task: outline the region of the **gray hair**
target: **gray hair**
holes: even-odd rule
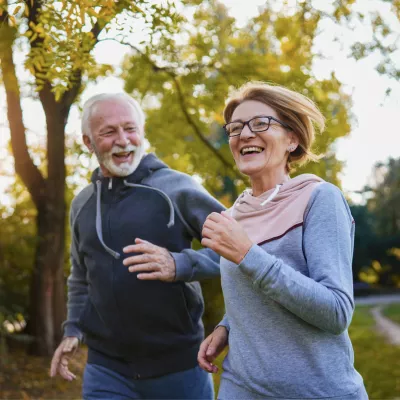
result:
[[[143,129],[145,121],[145,115],[139,103],[125,92],[118,93],[104,93],[93,96],[86,101],[83,106],[82,117],[81,125],[82,133],[92,138],[90,127],[90,119],[92,115],[95,105],[100,102],[112,100],[123,101],[132,106],[136,113],[138,117],[139,128]]]

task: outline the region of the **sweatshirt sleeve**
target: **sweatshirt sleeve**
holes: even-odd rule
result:
[[[183,189],[177,191],[175,198],[177,213],[186,227],[191,236],[201,241],[201,234],[204,222],[210,213],[215,212],[219,213],[226,208],[215,199],[200,185],[191,178],[191,187]],[[179,253],[171,253],[174,258],[176,266],[176,280],[191,281],[197,281],[220,276],[220,265],[219,267],[220,256],[210,249],[205,249],[198,250],[186,249]]]
[[[227,315],[225,314],[223,318],[217,325],[215,329],[220,326],[224,326],[227,330],[228,332],[230,331],[230,327]]]
[[[67,320],[63,323],[64,337],[70,336],[77,337],[82,341],[82,333],[78,325],[79,318],[88,298],[88,284],[86,278],[86,268],[83,263],[78,254],[77,241],[73,225],[74,217],[73,208],[71,208],[70,221],[71,233],[72,237],[71,244],[71,271],[67,281],[68,292],[67,313]]]
[[[306,212],[303,228],[303,249],[309,272],[309,278],[286,264],[280,259],[267,253],[259,246],[254,244],[238,268],[252,280],[254,286],[259,288],[268,296],[305,321],[325,331],[335,334],[339,334],[346,330],[350,324],[354,307],[353,292],[352,263],[354,226],[348,205],[339,189],[333,185],[325,183],[317,188],[313,194]]]

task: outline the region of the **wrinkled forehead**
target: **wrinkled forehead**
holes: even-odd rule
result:
[[[104,125],[117,125],[129,123],[134,123],[137,127],[142,128],[143,122],[138,112],[134,106],[128,102],[123,100],[114,99],[112,100],[103,100],[96,103],[92,106],[90,117],[90,121],[91,128],[98,128]]]
[[[262,102],[254,100],[246,100],[239,104],[236,108],[232,114],[231,121],[245,121],[250,119],[256,116],[271,116],[277,118],[278,116],[277,112],[273,108],[266,104]]]
[[[107,118],[114,118],[120,116],[127,117],[135,121],[139,126],[141,122],[139,114],[133,105],[125,101],[121,100],[103,100],[99,101],[92,106],[91,119],[95,119],[100,117]]]

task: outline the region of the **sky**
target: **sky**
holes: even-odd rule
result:
[[[345,166],[340,177],[344,192],[355,202],[362,202],[362,197],[356,193],[368,183],[374,163],[381,161],[386,161],[389,157],[400,158],[400,132],[398,120],[400,113],[400,83],[379,75],[373,67],[379,62],[379,58],[372,56],[365,60],[357,62],[349,56],[349,45],[356,40],[369,38],[370,32],[362,25],[345,30],[336,26],[331,22],[327,21],[320,25],[320,32],[314,46],[315,52],[323,53],[324,58],[315,61],[314,72],[317,78],[328,78],[333,70],[343,85],[344,91],[351,96],[353,102],[352,113],[352,127],[350,136],[335,141],[334,147],[338,159],[344,162]],[[35,135],[30,135],[29,142],[45,141],[43,134],[45,123],[43,112],[39,103],[26,98],[23,102],[25,123]],[[230,12],[238,21],[239,25],[245,24],[247,20],[258,13],[258,8],[264,4],[266,0],[224,0]],[[111,63],[117,67],[130,49],[115,42],[108,41],[97,45],[95,51],[96,60],[101,63]],[[83,102],[93,95],[102,92],[117,92],[123,90],[123,81],[115,77],[108,77],[95,84],[89,85],[82,95],[81,101]],[[0,89],[0,162],[4,160],[6,144],[9,138],[8,134],[4,91]],[[390,17],[390,5],[373,0],[362,0],[362,11],[376,10],[378,2],[380,11],[384,16]],[[75,106],[71,111],[67,132],[80,134],[79,110]],[[319,8],[324,7],[329,12],[331,0],[314,0],[312,4]],[[393,18],[391,25],[400,35],[400,23]],[[0,195],[4,190],[7,180],[3,178],[0,182]],[[400,66],[400,50],[394,55]],[[18,74],[25,74],[21,61]],[[338,43],[333,41],[335,35],[341,39]],[[386,95],[386,88],[391,88],[390,96]]]

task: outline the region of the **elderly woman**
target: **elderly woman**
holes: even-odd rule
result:
[[[198,358],[200,366],[207,371],[216,373],[217,368],[212,362],[229,343],[229,350],[224,362],[218,399],[312,399],[359,400],[368,398],[362,378],[353,366],[354,356],[347,329],[351,321],[354,305],[352,285],[352,263],[354,224],[347,202],[338,188],[314,175],[306,174],[291,178],[289,174],[292,164],[318,158],[310,150],[314,137],[314,124],[323,130],[324,118],[317,108],[307,97],[282,87],[254,83],[243,86],[229,101],[224,112],[230,148],[238,169],[250,178],[251,188],[244,191],[228,212],[210,214],[203,227],[202,244],[220,254],[222,284],[227,314],[212,334],[205,339],[200,348]]]

